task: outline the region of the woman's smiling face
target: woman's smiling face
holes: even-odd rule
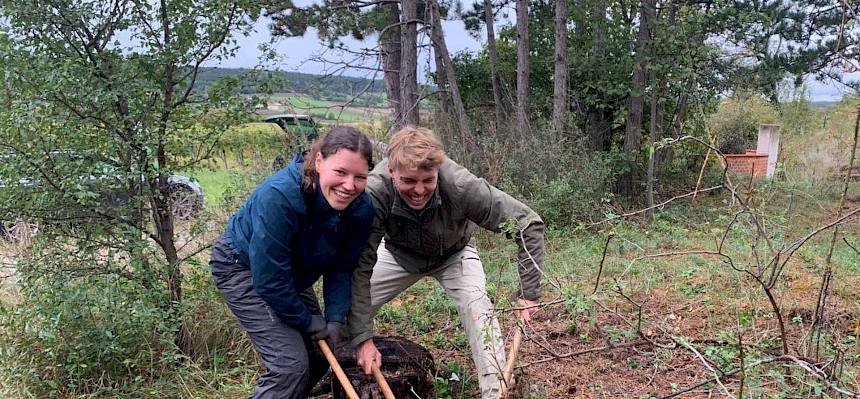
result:
[[[358,153],[347,149],[340,149],[326,158],[318,152],[315,159],[315,167],[319,177],[319,188],[330,206],[337,210],[343,210],[356,198],[361,195],[366,186],[369,167],[367,160]]]

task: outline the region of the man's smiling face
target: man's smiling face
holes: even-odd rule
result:
[[[412,210],[421,210],[426,207],[433,195],[437,187],[438,181],[438,168],[419,168],[411,170],[393,169],[389,167],[389,173],[400,196],[408,205]]]

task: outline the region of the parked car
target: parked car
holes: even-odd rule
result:
[[[316,140],[320,135],[317,123],[311,116],[302,114],[278,114],[267,117],[263,121],[269,123],[274,123],[281,127],[288,136],[285,142],[289,144],[285,147],[281,153],[276,156],[273,162],[273,169],[277,170],[283,168],[294,155],[308,148],[312,142]]]
[[[69,168],[65,171],[87,170],[78,176],[79,186],[94,193],[99,198],[102,205],[107,207],[118,205],[128,200],[130,194],[117,188],[124,187],[123,181],[128,175],[122,172],[119,162],[111,159],[94,159],[80,153],[68,150],[56,150],[48,153],[48,156],[31,165],[32,168],[20,167],[0,169],[0,190],[25,190],[38,189],[48,184],[44,175],[40,175],[37,168]],[[168,179],[168,199],[173,215],[180,219],[187,219],[196,215],[204,207],[204,194],[201,186],[191,178],[180,175],[170,175]],[[15,215],[8,214],[11,210],[7,210],[7,215],[0,214],[0,238],[17,239],[26,234],[34,233],[37,226]],[[7,161],[9,165],[22,165],[14,162],[21,159],[9,154],[0,156],[0,162]],[[142,175],[141,182],[145,181]]]

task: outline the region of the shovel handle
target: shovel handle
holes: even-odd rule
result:
[[[332,351],[325,340],[319,340],[317,343],[321,349],[349,399],[360,399],[357,393],[342,369]]]
[[[392,391],[380,369],[376,362],[373,362],[372,367],[372,371],[378,385],[382,391],[385,399],[396,399]]]
[[[513,344],[508,354],[506,364],[503,373],[503,379],[497,399],[501,399],[506,398],[512,376],[517,354],[519,350],[522,341],[523,335],[521,327],[516,329]]]

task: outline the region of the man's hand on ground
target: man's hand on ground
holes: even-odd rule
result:
[[[372,374],[372,366],[374,362],[381,367],[382,363],[382,358],[372,339],[368,339],[357,346],[356,351],[356,356],[357,362],[364,372],[368,375]]]
[[[523,308],[517,310],[516,313],[519,317],[524,323],[529,324],[531,320],[531,315],[539,309],[539,302],[536,300],[530,300],[519,298],[517,302],[518,308]]]

